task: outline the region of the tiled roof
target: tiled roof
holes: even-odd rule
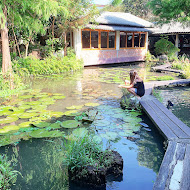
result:
[[[96,29],[103,30],[118,31],[133,31],[144,32],[148,32],[149,30],[144,28],[130,27],[121,26],[117,26],[101,25],[95,25],[89,24],[84,28]]]
[[[129,13],[117,12],[103,12],[97,19],[96,17],[96,22],[98,22],[100,24],[117,25],[122,25],[136,27],[152,27],[153,25],[152,23],[140,18],[133,15]]]
[[[155,28],[150,30],[153,32],[151,33],[156,34],[162,34],[177,33],[190,33],[190,27],[188,26],[186,26],[178,22],[173,22],[169,24],[165,24],[161,26],[155,26]]]

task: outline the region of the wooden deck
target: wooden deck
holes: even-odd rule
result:
[[[171,68],[172,65],[170,64],[163,64],[165,65],[161,65],[153,67],[152,66],[152,70],[156,72],[171,72],[183,74],[184,72],[182,70],[172,69]]]
[[[190,190],[190,128],[186,125],[180,120],[169,110],[153,96],[149,95],[145,95],[140,102],[144,111],[149,117],[158,129],[168,142],[168,146],[161,165],[156,181],[154,185],[154,190]]]

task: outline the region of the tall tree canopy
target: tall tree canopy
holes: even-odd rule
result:
[[[164,23],[168,23],[171,21],[177,21],[181,22],[190,23],[190,0],[150,0],[148,4],[151,9],[153,10],[153,14],[160,17],[159,18],[160,22]]]
[[[8,30],[8,26],[17,27],[17,29],[23,29],[23,32],[27,33],[26,31],[28,31],[28,35],[29,37],[33,32],[37,32],[43,28],[42,26],[42,22],[49,19],[50,15],[56,15],[57,11],[58,4],[56,0],[29,0],[31,1],[23,0],[0,0],[0,13],[1,23],[0,27],[1,31],[2,47],[2,72],[5,73],[12,70],[11,64],[11,60],[9,47]]]

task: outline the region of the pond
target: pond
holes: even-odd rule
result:
[[[11,188],[16,190],[25,189],[42,189],[78,189],[83,190],[86,188],[76,186],[68,181],[67,169],[62,164],[64,155],[62,150],[65,139],[69,139],[70,135],[87,131],[103,142],[104,149],[109,147],[119,152],[124,160],[123,176],[118,179],[113,179],[111,175],[107,180],[106,189],[116,190],[131,189],[141,190],[142,188],[147,190],[152,189],[164,154],[163,144],[164,140],[149,119],[143,113],[136,111],[128,111],[120,109],[120,100],[122,93],[118,87],[128,76],[129,70],[133,68],[137,69],[141,76],[146,80],[155,78],[155,73],[149,73],[146,69],[143,63],[137,65],[133,65],[113,67],[109,66],[104,68],[96,67],[85,68],[83,71],[66,76],[38,77],[29,82],[30,88],[13,97],[3,102],[0,111],[0,122],[1,126],[0,133],[0,152],[7,154],[9,159],[13,159],[16,163],[15,169],[21,172],[22,176],[18,176],[16,185]],[[93,124],[84,124],[80,127],[64,126],[63,122],[69,120],[73,120],[86,112],[93,120]],[[13,126],[18,128],[13,132]],[[157,75],[163,75],[158,73]]]
[[[161,96],[163,101],[164,106],[165,104],[166,106],[169,99],[172,103],[174,105],[169,108],[174,114],[176,116],[188,126],[190,127],[190,118],[189,120],[190,112],[190,87],[169,87],[171,88],[163,89],[159,89],[158,92]]]

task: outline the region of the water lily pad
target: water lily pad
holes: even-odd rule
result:
[[[23,122],[18,125],[20,128],[24,128],[29,127],[31,126],[31,122]]]
[[[76,137],[82,137],[88,134],[88,130],[85,128],[80,128],[73,130],[72,134]]]
[[[0,124],[5,124],[14,122],[18,120],[19,118],[15,116],[8,116],[8,117],[1,119],[0,120]]]
[[[110,121],[106,120],[95,120],[93,123],[93,125],[98,126],[103,126],[101,127],[105,126],[109,126],[110,125]]]
[[[68,115],[73,115],[79,111],[77,110],[70,110],[72,111],[67,111],[63,113],[65,115],[70,116]]]
[[[38,113],[25,113],[27,112],[21,114],[17,117],[24,119],[25,118],[31,118],[36,116],[40,114]]]
[[[85,106],[93,107],[101,105],[98,103],[86,103]]]
[[[33,131],[29,133],[30,136],[34,138],[39,138],[52,137],[50,138],[54,137],[58,137],[63,136],[64,132],[61,132],[57,130],[55,131],[48,131],[44,129],[39,129],[34,131]]]
[[[65,128],[77,128],[80,124],[81,123],[75,120],[65,120],[67,121],[63,121],[61,124],[62,127]]]
[[[64,115],[64,113],[62,112],[50,112],[50,116],[53,117],[60,117]]]
[[[61,125],[58,123],[52,123],[49,127],[52,129],[57,129],[61,128]]]
[[[130,137],[134,135],[135,134],[131,131],[125,131],[123,132],[122,132],[117,133],[121,136],[126,137]]]
[[[66,97],[64,96],[52,96],[53,99],[64,99]]]
[[[43,103],[40,101],[30,101],[32,102],[27,102],[24,104],[31,105],[39,105]]]
[[[101,143],[102,141],[102,140],[101,136],[97,135],[96,134],[93,138],[93,140],[97,142],[97,143]]]
[[[0,130],[0,134],[8,133],[10,131],[14,131],[19,130],[19,127],[15,125],[8,125],[10,126],[6,126],[1,129]]]
[[[51,123],[47,122],[40,122],[38,123],[37,121],[36,123],[32,123],[32,125],[34,125],[36,127],[40,128],[44,128],[50,126]]]
[[[76,105],[72,105],[74,106],[66,107],[66,109],[76,110],[74,109],[80,109],[84,106],[82,105],[77,105],[79,106]]]
[[[20,99],[26,99],[33,98],[33,95],[22,95],[24,96],[19,96]]]

